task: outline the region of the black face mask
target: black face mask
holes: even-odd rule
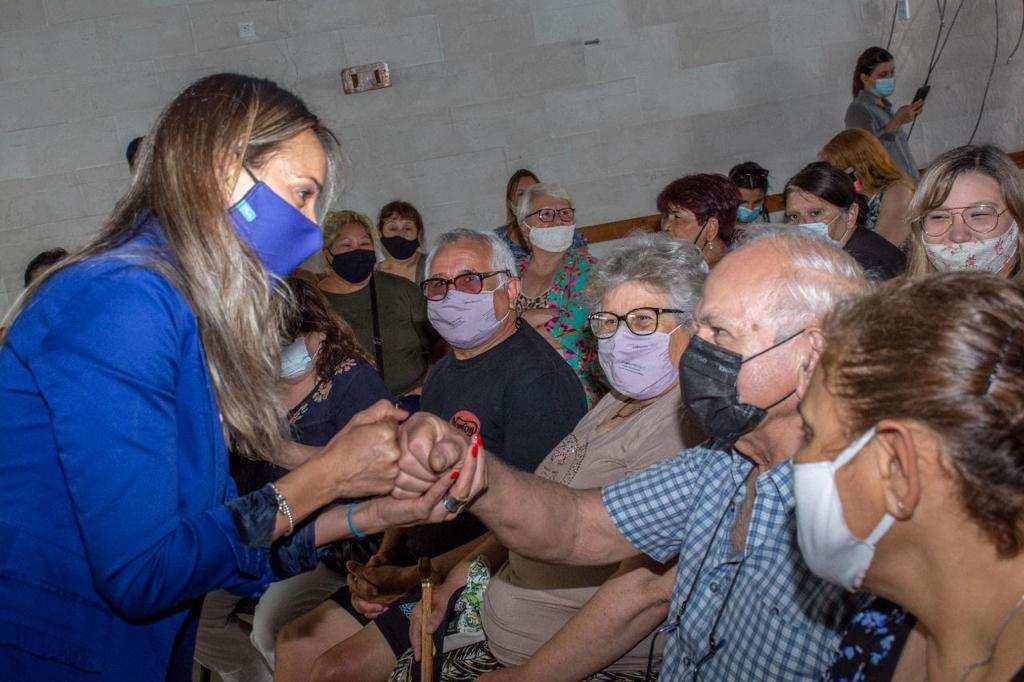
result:
[[[795,389],[765,408],[740,402],[738,395],[737,380],[742,364],[760,356],[786,343],[805,331],[801,330],[766,349],[744,359],[741,355],[706,341],[698,336],[692,337],[681,359],[680,372],[680,382],[683,401],[693,413],[705,434],[710,437],[720,439],[732,444],[741,436],[757,427],[764,419],[768,410],[777,405],[795,393]]]
[[[331,267],[336,274],[346,281],[354,284],[362,282],[368,278],[372,272],[376,263],[376,256],[373,250],[365,249],[359,249],[333,255],[331,261]]]
[[[419,238],[411,240],[397,235],[389,237],[382,237],[380,241],[382,245],[391,256],[398,260],[405,260],[414,255],[420,246]]]

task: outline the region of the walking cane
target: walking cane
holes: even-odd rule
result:
[[[418,567],[421,583],[421,602],[420,645],[420,678],[422,682],[433,682],[433,648],[432,635],[429,629],[429,622],[432,616],[432,594],[431,565],[430,558],[424,557],[419,560]]]

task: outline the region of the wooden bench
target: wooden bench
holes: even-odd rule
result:
[[[580,229],[589,243],[595,243],[623,238],[638,229],[651,232],[657,231],[660,226],[660,214],[646,216],[592,225]],[[765,201],[769,214],[784,210],[784,199],[782,194],[772,194],[766,196]],[[1009,153],[1010,158],[1020,167],[1024,169],[1024,150]]]

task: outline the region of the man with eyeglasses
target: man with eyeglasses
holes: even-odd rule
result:
[[[606,564],[639,550],[662,563],[678,558],[669,605],[636,591],[608,608],[590,640],[595,665],[611,663],[644,634],[635,625],[665,620],[660,632],[666,639],[662,680],[803,680],[819,678],[831,662],[840,635],[861,599],[815,577],[804,564],[796,541],[792,457],[802,439],[801,422],[797,409],[822,350],[821,322],[838,301],[865,291],[868,283],[860,267],[837,246],[802,228],[781,226],[758,231],[710,272],[697,312],[695,334],[682,357],[680,379],[683,398],[710,441],[601,490],[574,490],[511,470],[492,459],[488,461],[488,486],[465,502],[511,550],[549,563]],[[410,491],[422,489],[429,477],[408,486]],[[664,586],[666,581],[642,581],[644,586]],[[574,631],[570,623],[559,637]]]
[[[421,409],[470,437],[479,434],[485,449],[514,470],[531,473],[586,413],[586,402],[579,378],[556,350],[529,325],[519,322],[514,305],[520,289],[515,259],[505,242],[492,233],[457,230],[442,235],[426,260],[426,277],[419,286],[427,302],[428,318],[452,350],[433,367],[423,387]],[[309,666],[332,679],[386,680],[398,657],[411,647],[408,616],[419,597],[413,593],[420,583],[415,564],[419,557],[437,558],[432,567],[440,579],[467,554],[487,528],[468,513],[449,522],[387,531],[377,555],[364,566],[350,563],[348,585],[331,599],[342,607],[329,605],[288,627],[288,636],[319,629],[346,633],[346,640],[316,651],[316,635],[308,636],[309,647],[303,654],[292,640],[288,645],[291,660],[306,657]],[[458,509],[454,500],[444,500],[450,511]],[[358,628],[353,619],[366,626],[351,636]]]

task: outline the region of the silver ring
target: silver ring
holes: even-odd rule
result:
[[[454,514],[459,512],[463,506],[463,503],[448,495],[445,495],[442,500],[443,505],[447,511]]]

